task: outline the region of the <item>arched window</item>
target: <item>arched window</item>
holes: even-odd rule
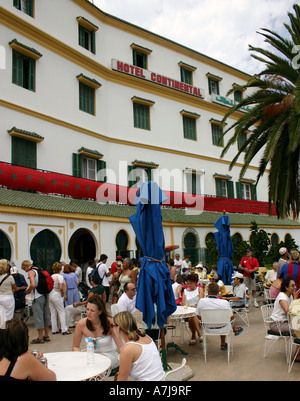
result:
[[[273,233],[271,236],[271,243],[274,248],[279,242],[279,235],[278,237],[277,233]]]
[[[120,230],[117,235],[116,237],[116,241],[117,255],[121,255],[123,258],[128,257],[129,257],[130,253],[130,252],[128,249],[128,242],[129,244],[128,236],[125,230]]]
[[[184,256],[190,256],[190,259],[193,267],[194,265],[199,262],[199,249],[198,244],[197,237],[194,233],[190,232],[189,232],[185,235],[184,240]]]

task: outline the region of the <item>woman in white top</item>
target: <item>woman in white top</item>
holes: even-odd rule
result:
[[[115,377],[115,381],[126,381],[129,376],[138,381],[164,381],[165,377],[165,374],[157,347],[151,338],[146,335],[144,331],[138,329],[136,321],[131,313],[125,311],[115,315],[113,319],[116,326],[118,326],[120,336],[125,343],[120,351],[120,360],[119,371]]]
[[[186,279],[187,288],[184,291],[182,299],[182,305],[186,305],[192,307],[197,307],[199,299],[204,297],[204,291],[203,286],[197,286],[198,279],[198,275],[193,273],[188,275]],[[192,333],[192,336],[189,345],[196,345],[196,333],[198,333],[199,338],[199,342],[202,342],[201,335],[200,325],[197,316],[193,316],[188,319],[189,327]]]
[[[92,337],[95,348],[95,352],[103,354],[111,360],[111,368],[114,369],[119,366],[119,355],[117,349],[121,348],[123,344],[117,332],[117,329],[113,325],[112,319],[108,317],[103,301],[98,294],[94,294],[89,297],[86,310],[87,317],[78,321],[74,334],[72,351],[80,351],[80,346],[83,335],[86,341],[88,337]]]
[[[66,323],[66,318],[64,304],[64,296],[66,292],[66,283],[61,273],[62,269],[62,265],[58,262],[57,262],[52,265],[53,273],[52,278],[54,282],[54,285],[49,297],[49,303],[51,318],[52,334],[56,334],[59,333],[58,324],[57,320],[59,316],[59,318],[61,327],[61,331],[63,335],[67,335],[72,333],[68,329]]]
[[[9,320],[13,318],[15,305],[14,293],[17,289],[14,278],[9,273],[9,262],[5,259],[1,259],[0,262],[0,305],[4,307],[6,315],[5,320]],[[5,324],[2,321],[1,324]]]
[[[270,323],[270,329],[275,332],[280,333],[289,332],[288,317],[289,307],[294,298],[293,297],[295,293],[296,286],[294,281],[291,277],[283,280],[281,287],[281,291],[278,295],[275,301],[274,305],[274,309],[270,317],[270,319],[274,321],[274,323]],[[298,291],[296,297],[298,297]]]

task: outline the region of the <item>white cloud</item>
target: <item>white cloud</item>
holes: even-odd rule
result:
[[[150,2],[143,0],[94,0],[94,4],[105,12],[139,26],[152,32],[167,38],[229,65],[252,74],[261,70],[262,66],[250,56],[248,45],[266,47],[262,37],[256,32],[263,28],[268,28],[286,37],[289,35],[283,25],[289,21],[287,13],[293,11],[292,6],[296,0],[154,0]]]

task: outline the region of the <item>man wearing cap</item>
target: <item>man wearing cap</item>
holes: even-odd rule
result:
[[[288,249],[285,247],[281,247],[279,250],[280,258],[278,262],[277,274],[277,278],[279,278],[279,275],[282,268],[284,264],[289,263],[287,262],[288,258]]]
[[[246,249],[246,254],[247,255],[242,258],[238,267],[238,269],[242,271],[245,285],[248,289],[248,290],[253,292],[252,293],[254,307],[258,308],[259,306],[256,299],[256,287],[255,272],[258,271],[259,267],[259,263],[257,259],[253,257],[253,252],[251,248]]]

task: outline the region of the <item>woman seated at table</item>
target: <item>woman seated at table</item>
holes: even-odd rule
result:
[[[198,276],[192,273],[193,274],[188,275],[186,279],[187,288],[184,289],[182,300],[182,305],[186,306],[195,307],[197,306],[199,299],[204,297],[204,293],[203,286],[197,286]],[[188,318],[189,327],[192,333],[192,336],[189,345],[196,345],[196,333],[198,333],[199,338],[199,342],[202,342],[201,335],[200,325],[197,316],[192,317]]]
[[[288,318],[289,307],[294,298],[297,299],[300,293],[300,290],[295,293],[296,287],[294,280],[291,278],[287,278],[282,281],[281,287],[281,291],[278,295],[275,301],[274,305],[274,309],[270,317],[273,322],[270,325],[270,329],[276,333],[289,333],[289,329]]]
[[[163,381],[165,377],[165,374],[157,347],[151,338],[146,335],[144,331],[139,329],[136,321],[134,317],[131,313],[125,311],[115,315],[113,319],[116,326],[117,326],[120,337],[125,343],[120,352],[120,360],[119,371],[115,377],[115,381],[126,381],[129,376],[138,381]]]
[[[86,310],[87,317],[78,321],[74,334],[72,351],[80,351],[80,345],[83,335],[85,338],[86,344],[89,337],[93,338],[95,348],[95,352],[100,353],[108,357],[111,361],[111,369],[116,369],[119,365],[119,353],[116,351],[122,347],[122,342],[117,334],[116,328],[112,327],[113,323],[112,319],[109,318],[104,304],[99,295],[94,294],[89,297]]]
[[[18,319],[13,319],[6,322],[6,329],[0,330],[0,381],[56,381],[56,374],[41,363],[28,349],[29,340],[28,327],[24,322]]]

